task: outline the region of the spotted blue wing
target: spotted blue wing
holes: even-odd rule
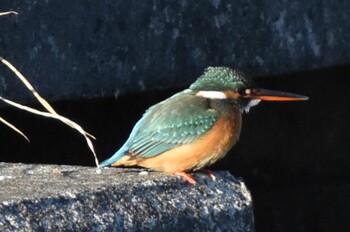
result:
[[[183,95],[179,94],[150,108],[145,114],[133,131],[133,136],[129,138],[128,143],[129,141],[128,151],[138,157],[150,157],[155,156],[175,147],[193,142],[197,140],[212,128],[218,118],[218,112],[209,107],[209,100],[192,95]]]

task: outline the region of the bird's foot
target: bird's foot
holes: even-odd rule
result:
[[[196,183],[196,182],[191,175],[182,171],[178,171],[174,173],[174,175],[183,177],[187,182],[193,185],[197,184]]]
[[[206,174],[214,181],[216,181],[216,179],[215,175],[211,170],[205,169],[201,169],[197,171],[205,174]]]

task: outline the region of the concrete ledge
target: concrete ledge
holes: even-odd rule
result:
[[[112,168],[104,169],[99,173],[96,168],[75,166],[41,165],[35,165],[0,163],[0,182],[2,191],[0,193],[0,231],[42,230],[47,231],[167,231],[254,231],[253,207],[250,194],[242,180],[235,178],[227,172],[216,172],[217,181],[212,181],[208,176],[201,174],[193,174],[198,182],[197,186],[191,186],[178,177],[168,176],[152,172],[145,175],[140,175],[141,169],[120,169]]]

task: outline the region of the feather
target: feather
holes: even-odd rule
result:
[[[130,145],[129,152],[135,156],[141,158],[151,157],[162,153],[168,150],[181,145],[190,143],[198,139],[210,129],[214,124],[218,117],[218,112],[207,108],[206,100],[200,97],[195,96],[191,94],[177,94],[177,96],[167,99],[167,104],[160,103],[150,108],[145,114],[142,120],[145,122],[129,142]]]

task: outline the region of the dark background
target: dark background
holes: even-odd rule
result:
[[[350,213],[350,164],[349,127],[350,37],[350,3],[346,1],[257,1],[206,1],[195,3],[175,1],[154,1],[150,3],[135,1],[94,1],[90,0],[62,1],[15,1],[5,0],[0,2],[0,11],[17,10],[20,16],[4,16],[0,18],[0,55],[8,59],[23,72],[43,96],[50,101],[57,112],[79,123],[83,128],[97,137],[94,145],[101,161],[116,151],[127,138],[134,124],[148,107],[187,87],[208,65],[223,65],[240,69],[254,77],[261,87],[292,92],[309,96],[310,100],[306,102],[274,103],[261,103],[244,116],[243,127],[239,142],[224,159],[213,166],[213,170],[228,170],[235,176],[243,177],[253,197],[257,231],[346,231],[350,228],[348,217]],[[4,125],[0,125],[1,151],[1,161],[10,162],[85,165],[94,166],[94,159],[82,136],[70,128],[54,120],[40,117],[1,105],[1,116],[14,124],[28,136],[31,142],[27,142]],[[0,64],[0,95],[40,108],[12,73]]]
[[[233,175],[243,177],[253,197],[257,231],[345,231],[349,228],[348,217],[350,213],[350,187],[349,183],[350,173],[349,122],[350,114],[347,101],[350,97],[347,87],[350,83],[350,66],[343,66],[315,71],[263,78],[258,79],[260,86],[304,94],[309,96],[310,100],[306,102],[276,103],[261,103],[244,116],[243,127],[239,142],[224,159],[213,166],[213,170],[229,170]],[[9,162],[65,164],[94,166],[93,156],[89,151],[82,136],[73,130],[53,120],[31,115],[14,109],[2,108],[1,116],[8,119],[25,132],[30,139],[29,143],[4,126],[0,127],[0,136],[2,140],[2,161]],[[124,142],[133,126],[147,107],[175,93],[179,88],[161,91],[147,92],[119,97],[77,101],[54,102],[53,106],[59,113],[76,121],[98,138],[94,143],[101,162],[117,150]]]

